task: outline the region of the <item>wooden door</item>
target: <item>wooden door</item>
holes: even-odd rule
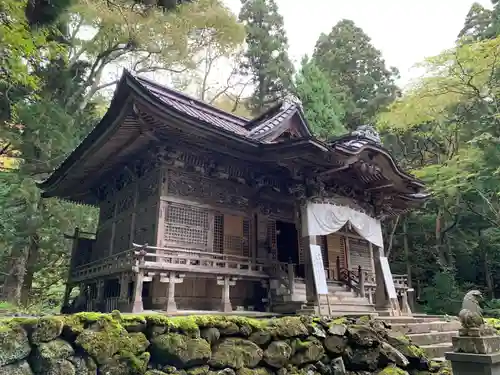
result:
[[[357,270],[360,265],[363,271],[372,272],[372,260],[369,243],[363,239],[349,238],[349,247],[350,269],[353,270]]]
[[[224,250],[224,254],[240,256],[243,256],[243,239],[244,235],[243,230],[243,217],[239,216],[224,214],[223,222],[224,236],[224,244],[223,242]]]
[[[326,236],[328,260],[328,266],[329,270],[335,274],[335,278],[339,279],[338,278],[337,271],[337,258],[339,258],[341,268],[348,268],[346,253],[346,248],[345,237],[336,233],[334,233]]]

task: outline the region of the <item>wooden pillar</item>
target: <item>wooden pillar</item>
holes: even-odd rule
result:
[[[232,306],[230,300],[230,287],[235,285],[236,284],[236,280],[232,280],[229,276],[226,276],[222,277],[218,277],[217,282],[217,284],[222,286],[222,294],[221,307],[221,311],[226,312],[232,312]]]
[[[120,292],[118,302],[118,310],[123,311],[129,311],[130,309],[129,304],[130,306],[129,291],[130,274],[125,272],[121,274],[119,280],[120,284]]]
[[[319,304],[318,298],[314,282],[314,278],[311,255],[310,250],[310,245],[320,245],[320,236],[307,236],[304,241],[304,247],[303,252],[305,277],[306,295],[306,300],[308,305],[318,306]],[[307,216],[305,210],[302,210],[300,215],[301,223],[301,228],[307,228]]]
[[[143,267],[145,260],[145,255],[148,253],[142,248],[137,255],[136,264],[134,268],[135,273],[134,287],[132,299],[132,313],[139,313],[144,311],[142,296],[143,286],[145,276]]]
[[[408,316],[412,316],[412,312],[410,306],[408,302],[408,295],[407,290],[403,290],[402,294],[401,309],[402,315]]]
[[[144,311],[142,296],[144,278],[144,274],[142,270],[141,270],[135,274],[134,287],[132,299],[132,313],[140,313]]]
[[[105,309],[105,298],[104,294],[105,290],[105,284],[104,280],[97,280],[96,283],[96,293],[95,306],[95,310],[102,312],[106,312]]]
[[[167,299],[165,307],[165,312],[177,312],[177,307],[175,299],[175,284],[182,283],[184,279],[184,275],[178,275],[174,272],[170,272],[165,274],[160,274],[160,283],[168,283],[167,292]]]
[[[365,278],[364,273],[361,266],[358,266],[358,281],[359,291],[360,297],[364,298],[366,294],[365,291]]]
[[[390,308],[390,304],[385,288],[385,283],[384,279],[381,265],[380,260],[380,256],[383,256],[383,249],[382,249],[374,245],[373,250],[374,257],[375,275],[376,286],[375,293],[375,302],[376,308],[382,310]]]
[[[74,286],[71,282],[72,272],[75,265],[77,252],[78,248],[78,241],[80,233],[80,230],[77,226],[74,230],[72,248],[69,268],[66,282],[65,293],[63,298],[63,302],[62,307],[64,308],[69,306],[69,300],[71,292]]]
[[[304,249],[304,261],[305,275],[306,297],[307,303],[316,305],[319,303],[314,282],[314,278],[312,262],[310,251],[310,245],[320,245],[319,236],[309,236],[305,242],[306,244],[306,249]]]

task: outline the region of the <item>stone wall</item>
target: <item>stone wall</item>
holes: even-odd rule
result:
[[[401,375],[450,374],[449,370],[426,360],[420,349],[403,337],[391,337],[383,323],[365,318],[350,320],[340,318],[333,320],[309,317],[287,317],[259,320],[233,316],[196,316],[169,318],[159,314],[141,315],[84,313],[72,315],[35,318],[0,318],[0,375],[256,375],[326,375],[359,374]]]

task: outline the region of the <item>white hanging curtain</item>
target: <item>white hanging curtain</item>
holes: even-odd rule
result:
[[[339,231],[348,221],[360,236],[378,247],[383,248],[383,239],[380,221],[371,217],[364,213],[355,210],[349,207],[345,206],[336,205],[328,203],[307,203],[302,212],[303,217],[302,236],[316,236],[327,235]]]

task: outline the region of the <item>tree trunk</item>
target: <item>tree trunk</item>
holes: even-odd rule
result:
[[[403,223],[403,244],[405,256],[406,266],[408,281],[408,287],[412,289],[412,272],[411,274],[412,267],[411,263],[410,256],[408,241],[407,228],[407,224],[406,219],[404,219],[402,225]]]
[[[30,237],[30,243],[28,249],[29,250],[26,263],[26,270],[23,281],[21,293],[21,297],[20,301],[23,306],[28,306],[32,289],[33,280],[36,267],[39,257],[39,237],[37,233],[36,233]]]
[[[16,247],[11,252],[10,257],[11,271],[5,282],[4,287],[7,301],[13,304],[18,305],[20,301],[26,266],[26,248]]]

